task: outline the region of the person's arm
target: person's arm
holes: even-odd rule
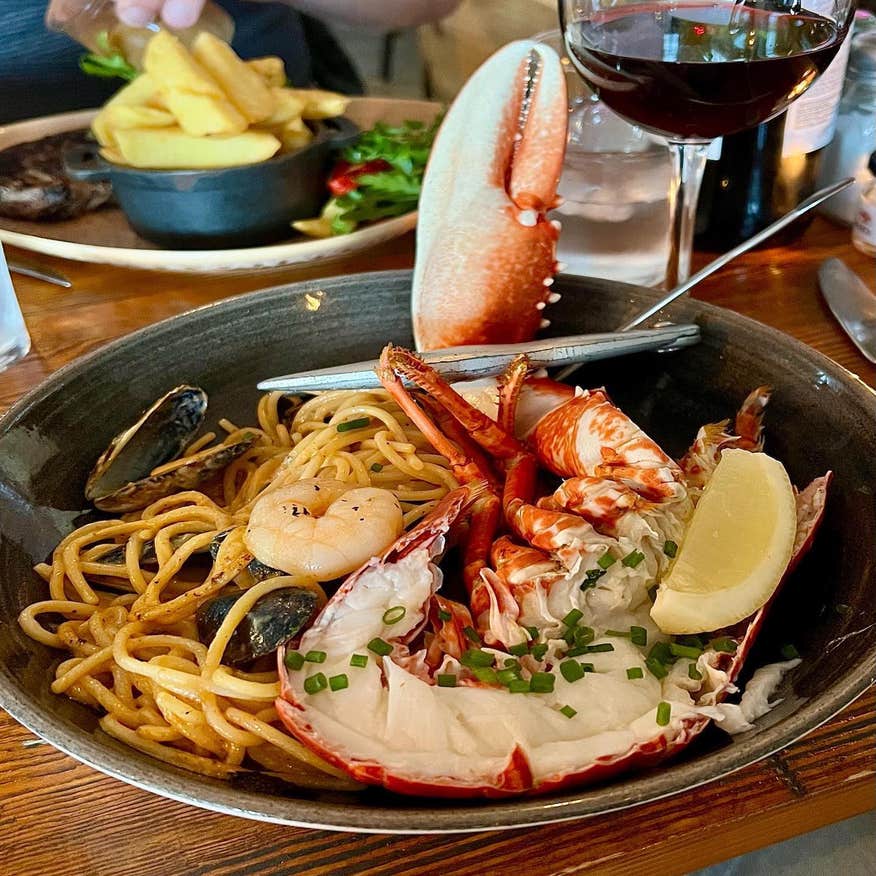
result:
[[[461,0],[281,0],[294,8],[329,22],[336,21],[347,23],[380,27],[386,30],[415,26],[445,17],[455,9]],[[206,0],[116,0],[118,15],[123,22],[132,26],[142,26],[160,16],[169,26],[179,28],[191,26],[199,17]]]

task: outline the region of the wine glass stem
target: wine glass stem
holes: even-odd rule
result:
[[[669,142],[669,146],[672,163],[672,179],[670,193],[671,231],[671,248],[667,270],[666,285],[669,290],[689,278],[698,198],[709,147],[708,143]]]

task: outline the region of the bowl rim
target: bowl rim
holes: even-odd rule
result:
[[[424,808],[434,801],[399,796],[397,806],[377,805],[357,808],[348,804],[262,794],[211,781],[127,749],[97,733],[89,733],[39,708],[28,693],[5,674],[0,672],[0,706],[8,711],[17,721],[65,753],[103,773],[160,796],[219,813],[299,827],[362,833],[420,834],[459,833],[521,828],[597,815],[656,800],[708,783],[771,755],[828,721],[876,682],[876,653],[876,648],[825,692],[803,701],[797,711],[748,739],[655,774],[633,775],[620,784],[581,788],[546,797],[523,797],[473,804],[462,801],[440,808]],[[412,270],[394,270],[337,276],[273,286],[212,302],[147,326],[116,339],[59,368],[12,405],[0,419],[0,437],[37,404],[71,378],[132,342],[159,336],[215,310],[245,309],[261,296],[282,295],[298,298],[316,290],[346,292],[352,283],[370,280],[388,286],[411,283]],[[777,344],[796,348],[823,372],[842,382],[864,408],[869,404],[876,424],[876,391],[847,369],[791,336],[728,309],[689,298],[681,306],[695,311],[685,319],[715,318],[730,329],[741,330],[760,342],[760,349],[774,349]],[[654,290],[622,283],[610,283],[620,294],[625,291],[637,297],[659,297]],[[567,275],[558,277],[559,286],[591,285],[594,280]]]

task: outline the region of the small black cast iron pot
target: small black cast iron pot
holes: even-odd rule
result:
[[[358,132],[356,125],[344,117],[312,123],[316,134],[310,144],[297,151],[279,155],[263,162],[230,168],[198,170],[163,170],[135,168],[108,162],[99,155],[97,144],[72,147],[65,155],[65,170],[71,178],[81,180],[110,180],[117,201],[134,230],[144,238],[170,249],[191,249],[232,248],[267,244],[291,237],[290,222],[318,215],[327,198],[325,183],[332,152],[352,142]]]

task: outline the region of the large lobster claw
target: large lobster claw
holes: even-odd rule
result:
[[[415,339],[420,350],[481,343],[515,342],[531,339],[537,331],[556,265],[555,251],[558,229],[545,215],[557,204],[556,192],[566,144],[567,100],[564,75],[558,55],[549,47],[529,41],[517,41],[502,48],[478,69],[456,98],[439,131],[425,175],[420,205],[412,304]]]

